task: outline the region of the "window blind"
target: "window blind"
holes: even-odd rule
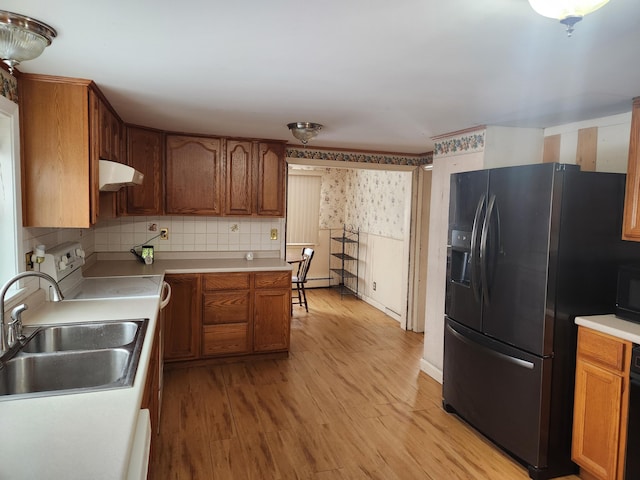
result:
[[[286,240],[287,244],[317,244],[318,241],[321,177],[314,175],[298,175],[290,172],[288,179],[287,224],[287,236]]]

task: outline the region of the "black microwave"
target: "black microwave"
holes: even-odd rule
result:
[[[624,265],[619,268],[618,275],[616,302],[616,309],[615,313],[617,317],[635,322],[640,323],[640,265]]]

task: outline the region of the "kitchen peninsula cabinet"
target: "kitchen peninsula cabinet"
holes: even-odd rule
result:
[[[623,230],[622,239],[627,240],[640,241],[640,97],[633,98],[633,102],[628,162],[624,209]]]
[[[105,130],[101,124],[101,112],[109,111],[105,100],[93,82],[88,80],[38,75],[22,74],[19,79],[20,101],[23,215],[23,225],[29,227],[59,227],[88,228],[96,222],[99,208],[98,173],[100,152],[113,156],[108,160],[118,160],[116,141],[112,139],[102,138],[106,145],[101,145],[101,132],[113,129],[120,119],[114,118],[113,125]]]
[[[574,406],[572,458],[584,471],[601,480],[622,480],[624,476],[624,460],[626,444],[626,428],[628,409],[628,394],[630,359],[632,346],[630,342],[580,326],[578,332],[578,338]]]
[[[166,197],[165,214],[212,215],[222,215],[222,139],[218,138],[182,136],[178,135],[168,135],[166,141],[166,176],[165,181]]]
[[[252,304],[251,299],[251,273],[214,273],[202,275],[202,356],[216,356],[234,354],[249,353],[251,349]]]
[[[163,180],[164,136],[161,131],[139,127],[127,126],[127,155],[128,165],[144,174],[143,184],[132,187],[126,187],[126,208],[124,213],[128,215],[163,215]]]
[[[290,332],[291,296],[291,272],[256,272],[255,276],[254,309],[254,351],[258,352],[281,351],[288,350],[289,346]]]
[[[234,357],[244,355],[287,352],[289,348],[291,311],[291,270],[275,271],[236,272],[166,275],[165,280],[171,284],[172,295],[165,320],[165,361],[184,361]]]
[[[169,361],[177,361],[195,359],[200,356],[200,313],[201,309],[200,292],[200,274],[172,274],[165,276],[165,280],[171,287],[171,300],[165,309],[164,326],[164,360]]]

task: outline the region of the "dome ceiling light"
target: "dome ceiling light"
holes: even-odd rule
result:
[[[586,15],[595,11],[605,5],[610,0],[529,0],[531,7],[538,13],[543,16],[556,19],[566,26],[567,35],[571,37],[574,30],[574,25],[581,20]]]
[[[18,14],[2,10],[0,10],[0,57],[4,63],[8,65],[10,73],[12,74],[15,66],[24,61],[31,60],[41,55],[45,48],[51,44],[53,38],[57,37],[57,32],[51,27],[37,20]]]
[[[317,136],[318,133],[322,128],[324,126],[318,123],[308,122],[295,122],[287,124],[287,125],[294,137],[297,139],[306,147],[309,140]]]

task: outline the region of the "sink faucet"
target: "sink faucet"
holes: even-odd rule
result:
[[[36,271],[26,271],[16,275],[6,282],[0,291],[0,354],[4,354],[10,347],[7,340],[7,333],[5,330],[5,322],[4,318],[5,312],[5,296],[10,286],[20,279],[31,276],[39,277],[45,279],[52,285],[54,289],[52,293],[52,301],[61,301],[64,297],[57,282],[50,275]]]

